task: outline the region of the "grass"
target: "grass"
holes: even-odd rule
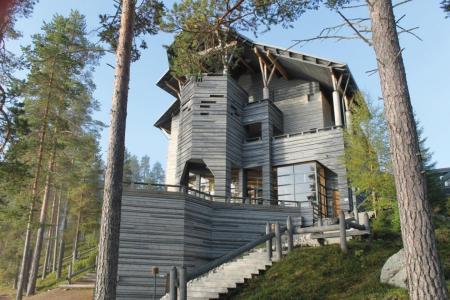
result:
[[[46,291],[54,288],[60,285],[60,284],[67,283],[68,266],[64,266],[62,270],[61,279],[56,279],[56,273],[51,273],[44,279],[39,278],[37,282],[37,292]],[[77,260],[74,266],[73,274],[74,273],[94,264],[95,260],[96,252],[93,252],[88,256],[82,259]],[[93,270],[87,270],[87,271],[77,275],[77,276],[72,277],[71,281],[73,282],[85,275],[88,272]]]
[[[266,273],[251,280],[231,294],[229,299],[306,299],[310,300],[319,299],[339,300],[344,299],[371,299],[408,299],[407,291],[380,283],[379,279],[382,266],[388,258],[402,247],[400,234],[388,233],[379,233],[374,235],[372,240],[350,241],[349,246],[350,252],[346,255],[342,254],[338,245],[313,248],[306,247],[297,248],[280,262],[274,264]],[[448,223],[435,231],[441,259],[447,280],[450,279],[450,227]]]

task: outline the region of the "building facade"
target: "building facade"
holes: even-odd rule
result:
[[[350,101],[358,89],[346,64],[336,62],[253,42],[244,38],[239,41],[243,46],[243,50],[227,74],[205,74],[196,77],[179,78],[168,71],[157,84],[177,99],[154,125],[165,132],[169,138],[166,178],[166,184],[187,186],[198,191],[217,196],[216,201],[262,203],[295,207],[299,210],[306,224],[311,224],[320,217],[332,217],[341,209],[348,211],[352,205],[343,159],[344,151],[344,127],[351,123]]]

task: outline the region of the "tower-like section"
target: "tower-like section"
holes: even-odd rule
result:
[[[231,192],[231,177],[232,167],[241,167],[241,150],[244,131],[240,125],[240,117],[243,106],[248,97],[245,91],[238,86],[232,79],[225,75],[206,75],[200,78],[191,78],[183,87],[180,92],[180,110],[178,118],[177,146],[176,163],[176,176],[179,180],[178,184],[192,184],[194,189],[205,190],[205,183],[208,184],[208,192],[213,191],[215,195],[219,195],[229,197]]]

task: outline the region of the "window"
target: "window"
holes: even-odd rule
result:
[[[318,207],[322,215],[328,215],[327,189],[326,186],[326,169],[320,164],[316,162],[309,162],[311,163],[306,163],[283,166],[274,168],[274,189],[279,201],[294,201],[299,202],[299,207],[309,207],[313,204]]]
[[[261,140],[262,135],[261,124],[262,123],[254,123],[245,126],[246,136],[246,141],[249,142]]]

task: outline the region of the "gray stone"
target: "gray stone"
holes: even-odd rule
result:
[[[405,250],[401,249],[387,260],[382,268],[380,277],[380,281],[397,287],[403,288],[407,289],[407,283],[406,268],[404,255],[404,251]]]

